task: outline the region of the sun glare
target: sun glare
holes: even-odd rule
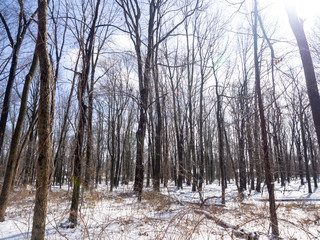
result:
[[[300,18],[305,19],[313,19],[317,17],[320,17],[320,0],[290,0],[296,3],[297,8],[297,12]]]

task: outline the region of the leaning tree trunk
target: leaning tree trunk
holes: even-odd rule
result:
[[[31,22],[33,18],[36,13],[36,10],[26,22],[24,10],[23,1],[18,1],[20,6],[18,27],[16,39],[16,43],[13,42],[12,36],[9,28],[3,16],[0,11],[0,18],[4,26],[11,44],[12,50],[12,60],[9,72],[9,75],[7,85],[3,102],[2,110],[0,120],[0,153],[2,152],[2,148],[8,115],[10,106],[10,99],[14,81],[16,76],[16,72],[18,63],[18,58],[20,49],[26,33]]]
[[[292,3],[286,2],[286,9],[289,20],[290,25],[295,36],[299,49],[304,71],[306,82],[307,90],[311,108],[314,123],[318,141],[318,145],[320,148],[320,99],[318,87],[313,64],[310,51],[306,37],[304,31],[303,25],[303,21],[298,18],[296,10]]]
[[[51,153],[52,153],[50,125],[51,118],[50,114],[51,104],[51,85],[53,78],[52,68],[47,47],[47,38],[48,34],[47,29],[47,14],[48,0],[38,0],[38,28],[37,49],[40,65],[40,95],[38,117],[38,131],[39,141],[38,150],[39,154],[37,166],[37,170],[36,193],[31,240],[44,239],[47,209],[47,205],[49,181],[49,168],[51,160]]]
[[[9,197],[10,192],[14,177],[14,172],[18,155],[18,151],[20,138],[24,122],[26,111],[27,111],[28,95],[32,80],[36,70],[38,63],[38,57],[35,51],[33,59],[30,70],[26,77],[24,86],[22,94],[21,103],[18,119],[14,133],[12,137],[8,162],[7,164],[5,176],[1,193],[0,198],[0,222],[4,220],[5,213]]]

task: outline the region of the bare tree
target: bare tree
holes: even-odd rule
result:
[[[268,190],[269,196],[269,201],[270,217],[272,230],[272,234],[279,237],[279,232],[277,215],[276,210],[274,190],[273,162],[269,159],[269,151],[267,131],[264,110],[263,101],[261,92],[260,75],[260,71],[258,55],[258,37],[257,33],[258,25],[258,7],[257,0],[254,0],[254,25],[253,29],[254,45],[254,53],[255,75],[256,92],[257,96],[258,104],[260,119],[260,124],[262,139],[264,159],[265,175],[265,179]]]
[[[136,170],[134,188],[139,194],[139,198],[140,200],[143,187],[144,173],[144,142],[146,133],[147,115],[147,111],[149,104],[149,96],[152,73],[153,70],[152,59],[155,49],[177,29],[188,17],[192,15],[199,5],[199,1],[197,0],[192,8],[187,10],[186,14],[170,29],[156,38],[157,29],[158,29],[164,21],[158,17],[167,12],[162,13],[162,9],[166,9],[166,6],[170,3],[167,1],[159,1],[151,0],[147,7],[148,7],[148,17],[147,24],[148,26],[146,34],[146,51],[143,55],[143,34],[141,31],[141,14],[145,9],[141,9],[141,4],[136,0],[117,0],[118,5],[122,8],[125,21],[129,35],[134,46],[137,59],[139,86],[139,118],[138,129],[136,133],[137,141],[136,164]],[[178,13],[179,10],[174,9],[169,11],[172,14]],[[158,122],[158,132],[160,127]]]
[[[82,163],[81,163],[83,155],[82,153],[83,149],[83,145],[85,128],[87,121],[87,106],[85,98],[89,76],[91,61],[92,57],[95,32],[96,25],[99,13],[100,0],[95,1],[93,17],[92,21],[87,38],[84,44],[84,39],[78,39],[80,40],[79,44],[82,52],[82,69],[81,73],[79,77],[78,90],[77,92],[80,112],[79,113],[79,119],[77,132],[76,137],[76,146],[74,154],[74,171],[73,175],[74,185],[69,219],[70,223],[70,227],[74,227],[77,225],[79,201],[80,187],[81,179]],[[85,7],[83,10],[85,11]]]

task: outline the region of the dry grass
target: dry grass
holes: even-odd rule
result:
[[[84,191],[81,196],[82,203],[79,213],[79,221],[78,232],[59,228],[60,224],[68,218],[72,191],[54,188],[49,194],[48,216],[49,222],[47,227],[56,228],[55,239],[66,239],[70,238],[85,239],[131,239],[135,237],[141,239],[205,239],[212,239],[222,238],[231,239],[237,239],[230,230],[224,228],[216,222],[207,218],[202,214],[195,213],[195,209],[205,210],[212,215],[233,225],[239,230],[243,228],[251,232],[259,231],[264,234],[270,234],[269,215],[269,202],[243,202],[233,199],[224,207],[209,201],[202,207],[194,202],[180,202],[175,198],[150,190],[143,191],[142,202],[138,202],[135,193],[131,191],[120,191],[110,192],[106,190],[98,191]],[[294,239],[296,233],[291,229],[298,229],[299,233],[304,232],[307,239],[315,239],[316,236],[320,236],[320,230],[313,230],[320,227],[320,212],[318,203],[305,203],[300,201],[280,203],[278,207],[278,215],[281,234],[287,239]],[[11,218],[17,221],[21,219],[30,225],[32,218],[34,191],[27,188],[17,188],[11,195],[11,206],[16,207],[11,213]],[[302,209],[303,216],[299,215]]]
[[[170,208],[172,203],[171,199],[167,196],[153,191],[144,191],[142,195],[142,203],[147,204],[154,210],[160,212],[164,212],[169,211]]]

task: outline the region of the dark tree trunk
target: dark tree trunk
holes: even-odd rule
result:
[[[168,144],[169,146],[168,129],[168,121],[166,111],[165,112],[166,106],[166,99],[164,95],[163,97],[163,102],[162,104],[164,116],[164,126],[163,137],[164,141],[162,141],[163,145],[163,154],[164,164],[163,169],[164,185],[165,189],[168,185],[169,175],[169,149]]]
[[[305,130],[304,126],[303,115],[301,112],[300,117],[301,132],[301,136],[303,147],[305,163],[305,166],[306,178],[308,186],[308,192],[311,193],[312,193],[311,182],[310,177],[309,164],[308,153],[308,149]]]
[[[255,96],[255,104],[254,123],[253,137],[254,139],[254,161],[256,173],[257,178],[256,189],[257,192],[261,192],[262,173],[262,170],[260,156],[260,145],[259,143],[261,142],[259,136],[259,120],[257,102],[257,96]]]
[[[232,168],[234,174],[235,182],[239,196],[241,193],[241,191],[239,185],[239,180],[237,168],[237,164],[236,163],[233,159],[230,147],[228,138],[226,129],[224,129],[225,141],[226,145],[226,149],[228,156],[229,157],[231,162]]]
[[[194,76],[194,70],[195,48],[194,49],[195,42],[195,36],[193,37],[191,45],[191,50],[190,47],[188,29],[189,26],[186,23],[185,31],[186,29],[187,51],[187,65],[188,87],[188,106],[189,114],[188,121],[189,127],[189,131],[188,135],[190,133],[188,146],[189,150],[189,156],[187,164],[187,184],[191,184],[190,183],[192,179],[192,191],[195,192],[197,188],[198,183],[197,168],[195,145],[194,135],[193,110],[192,96]],[[191,165],[192,167],[192,175],[191,172]],[[200,191],[202,187],[202,183],[201,182],[201,186]],[[190,55],[191,52],[191,57]]]
[[[218,90],[219,86],[218,85],[218,81],[214,68],[214,74],[216,86],[215,87],[217,102],[216,116],[218,135],[218,147],[219,161],[220,175],[220,179],[222,194],[222,204],[225,204],[225,199],[226,179],[225,167],[224,158],[224,151],[223,132],[223,121],[222,112],[221,107],[222,109],[221,96]]]
[[[279,236],[278,220],[277,217],[274,192],[273,164],[269,157],[268,139],[266,126],[266,122],[264,113],[264,109],[261,91],[260,80],[260,74],[258,54],[258,37],[257,33],[258,21],[258,15],[257,0],[254,0],[254,27],[253,31],[254,39],[254,53],[255,73],[256,93],[258,97],[258,104],[260,119],[260,123],[262,139],[263,151],[264,155],[263,160],[264,158],[265,174],[265,179],[268,190],[269,196],[270,217],[272,230],[272,235]]]
[[[246,135],[247,135],[248,148],[248,152],[250,169],[250,174],[249,172],[250,178],[250,191],[255,190],[254,184],[255,180],[254,175],[254,146],[252,136],[252,130],[251,125],[252,123],[251,118],[247,117],[246,131],[247,131]],[[249,115],[249,112],[248,113]]]
[[[11,34],[10,30],[2,14],[0,12],[0,18],[4,26],[11,44],[12,50],[12,58],[7,85],[4,98],[3,103],[0,121],[0,153],[2,152],[2,148],[5,132],[7,120],[8,115],[10,106],[10,101],[13,84],[16,76],[16,71],[17,69],[19,52],[27,30],[36,12],[34,12],[27,22],[25,16],[23,1],[19,1],[20,8],[19,15],[19,19],[16,39],[16,43],[14,43]]]
[[[24,185],[28,184],[32,184],[32,167],[34,164],[33,158],[34,159],[33,155],[35,151],[34,148],[35,148],[36,138],[36,132],[34,128],[34,126],[32,126],[28,143],[25,159],[24,168],[23,179],[23,183]],[[32,118],[34,117],[35,118],[36,111],[31,115],[33,115]],[[30,124],[32,124],[31,121]]]
[[[88,114],[87,135],[87,140],[86,157],[85,176],[84,185],[87,189],[91,189],[92,182],[94,174],[93,157],[93,150],[93,135],[92,131],[93,111],[93,96],[95,79],[94,78],[95,68],[95,64],[93,64],[92,69],[91,76],[90,87],[88,95],[89,95],[88,104]]]
[[[289,20],[290,25],[297,41],[303,66],[307,89],[309,99],[313,118],[315,129],[317,135],[318,145],[320,148],[320,99],[318,87],[316,78],[314,68],[308,43],[304,32],[303,25],[303,21],[298,18],[296,10],[292,3],[286,3],[286,9]]]
[[[298,162],[298,168],[300,169],[298,169],[300,180],[300,184],[303,185],[304,185],[303,172],[302,159],[301,144],[300,139],[300,135],[298,132],[295,138],[297,140],[295,141],[296,145],[297,154]]]
[[[138,67],[139,85],[140,100],[139,107],[140,116],[139,117],[138,129],[136,133],[137,144],[136,159],[136,166],[134,187],[134,191],[138,191],[138,199],[140,202],[143,188],[144,172],[144,143],[146,132],[147,117],[147,113],[149,93],[149,89],[151,69],[151,63],[153,51],[154,23],[155,16],[156,10],[155,1],[154,0],[150,1],[149,10],[148,35],[147,52],[144,65],[144,73],[142,65],[141,42],[139,24],[140,15],[141,13],[138,4],[136,4],[137,9],[135,17],[136,18],[135,23],[134,35],[135,41],[135,48],[137,56]]]
[[[203,127],[203,98],[204,82],[205,78],[204,75],[203,68],[201,68],[201,72],[200,91],[200,101],[199,112],[200,110],[199,117],[199,141],[200,149],[199,166],[200,170],[199,175],[199,191],[202,191],[204,180],[204,154]]]
[[[238,135],[239,139],[239,168],[240,186],[239,184],[240,192],[243,193],[246,189],[247,182],[246,177],[247,173],[246,172],[246,165],[244,153],[245,148],[244,131],[245,124],[243,116],[241,120],[240,127]]]
[[[162,134],[162,119],[161,106],[159,88],[159,78],[158,74],[157,57],[157,53],[154,57],[153,75],[154,81],[155,94],[156,100],[155,99],[156,107],[156,112],[157,118],[155,136],[155,163],[153,177],[154,181],[153,184],[153,188],[154,190],[159,192],[160,190],[160,174],[161,168],[162,146],[162,140],[161,142]]]

